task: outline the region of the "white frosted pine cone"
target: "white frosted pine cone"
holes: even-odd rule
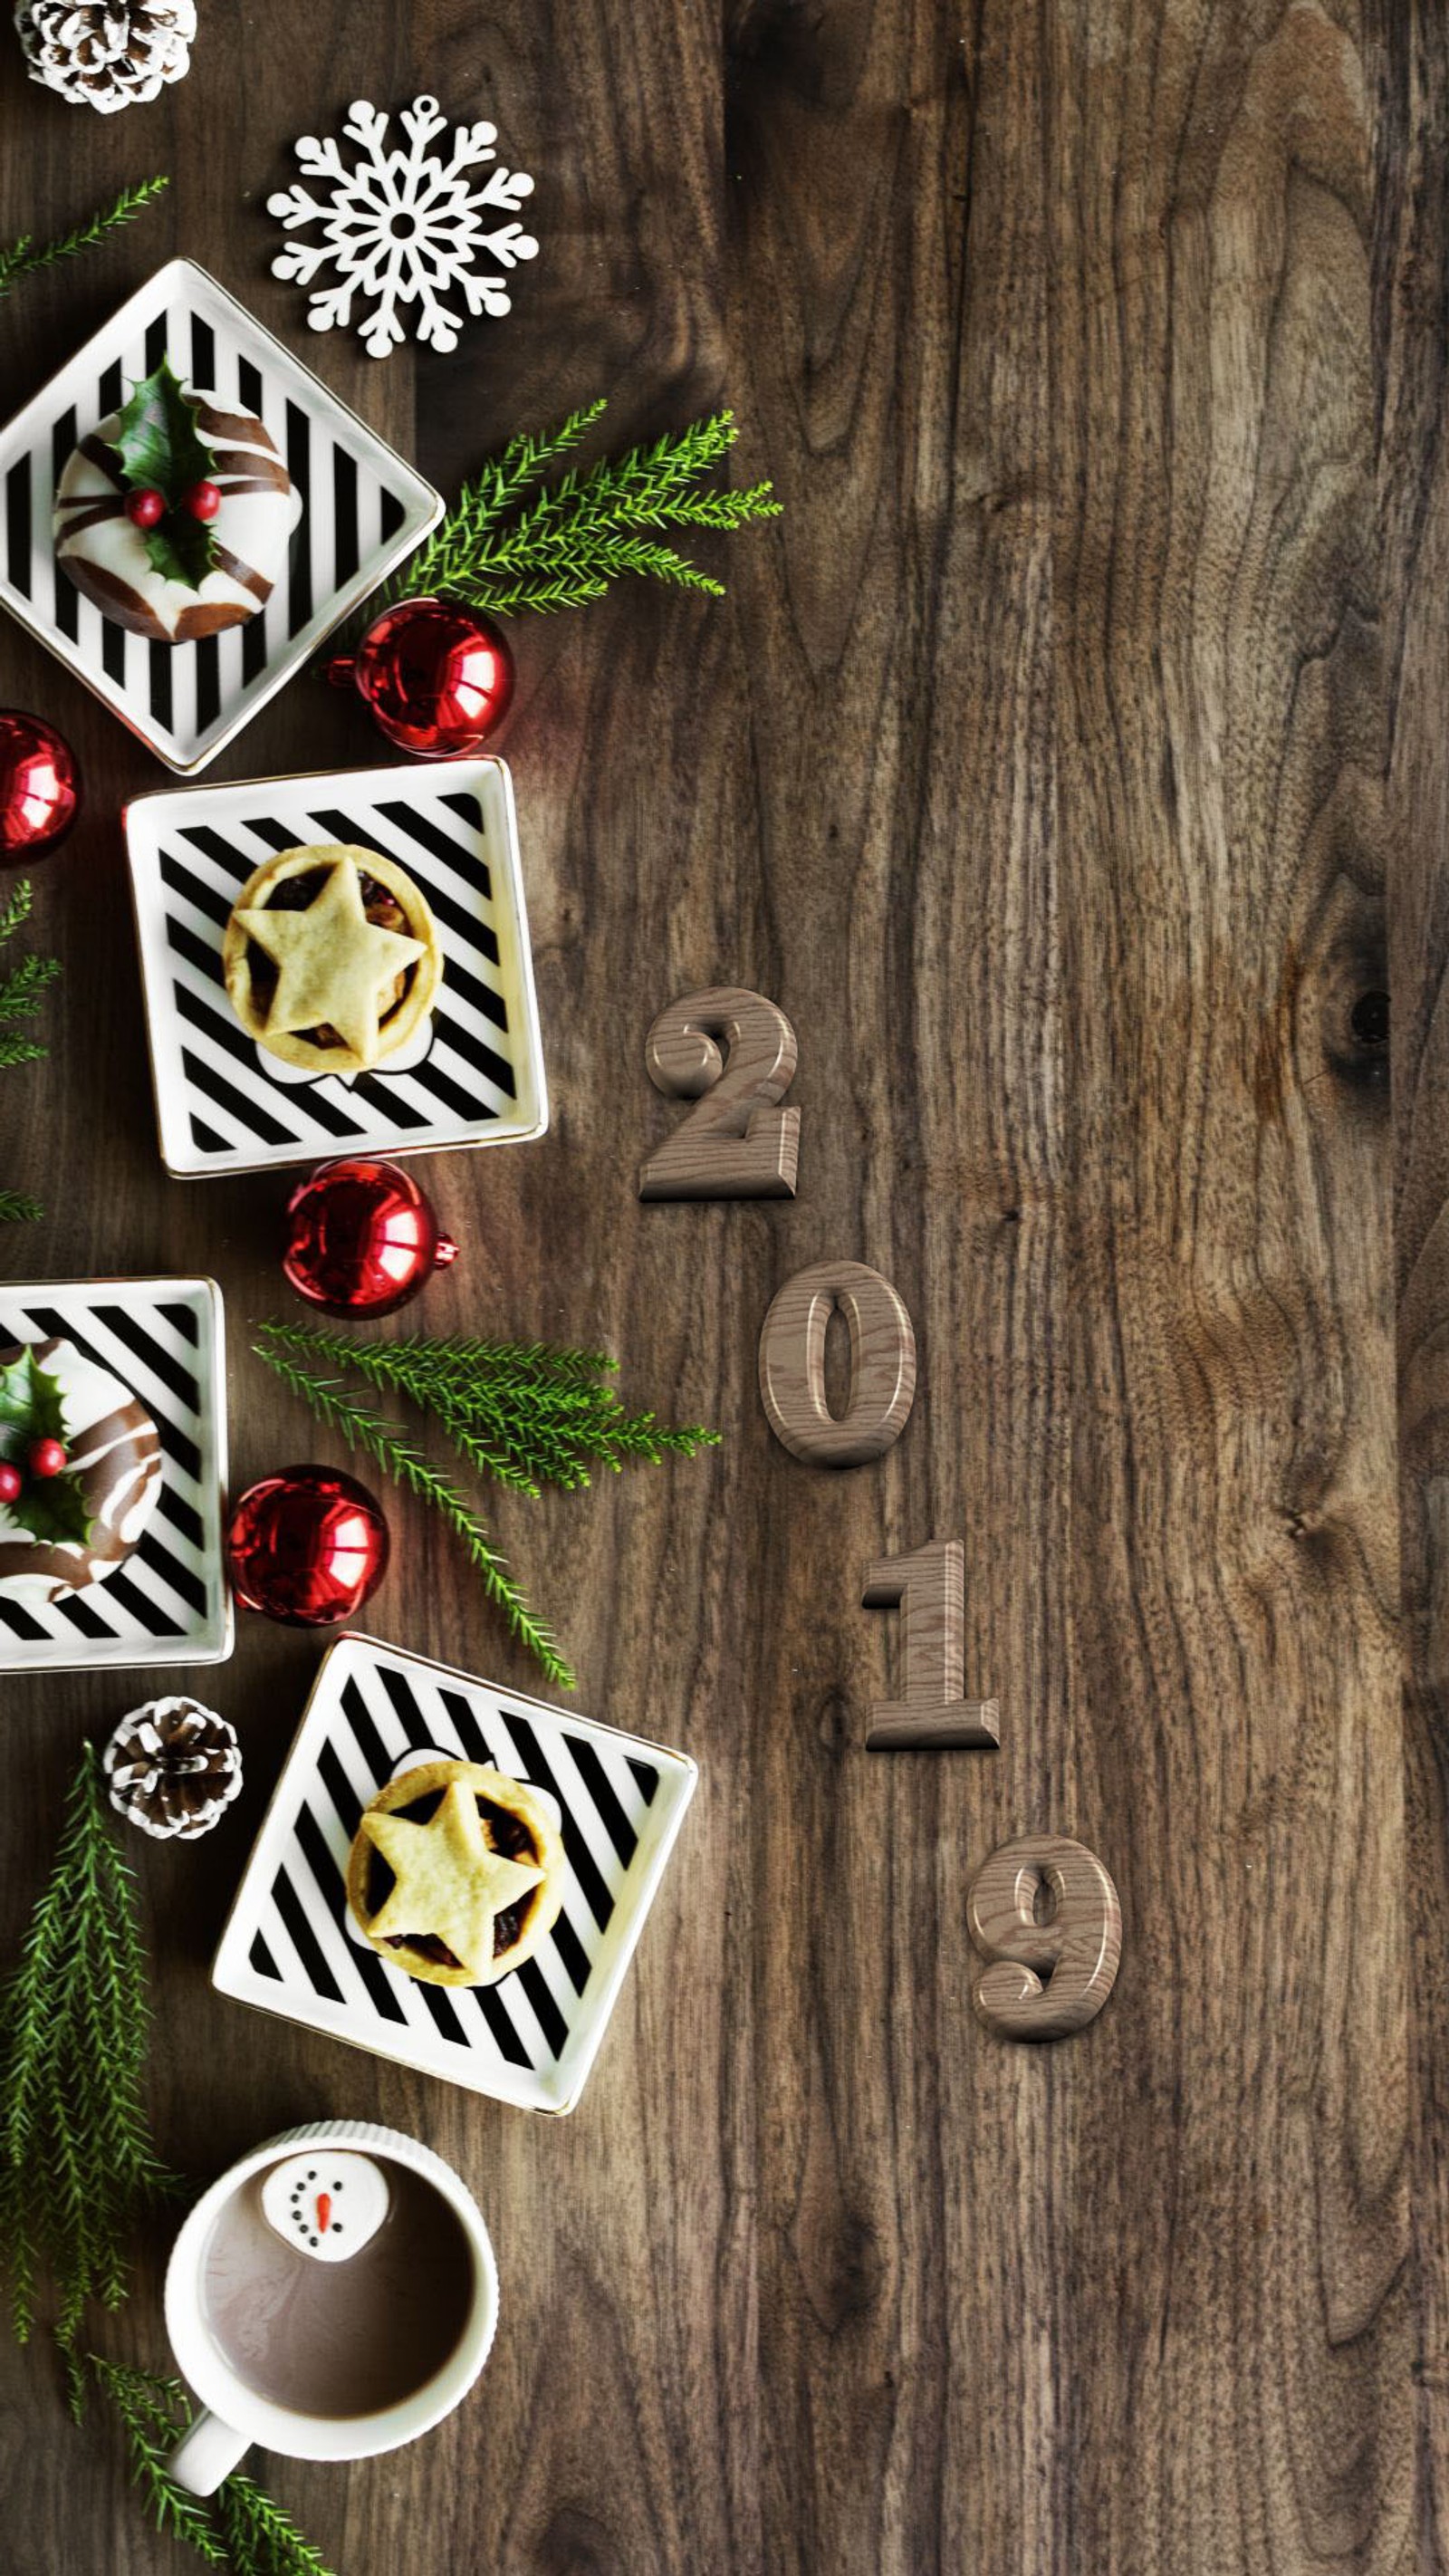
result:
[[[31,76],[73,104],[88,104],[104,115],[155,99],[164,85],[182,79],[189,68],[189,47],[197,32],[196,0],[19,0],[14,17]]]
[[[117,1727],[101,1758],[113,1807],[151,1837],[196,1839],[215,1825],[242,1787],[242,1760],[236,1732],[225,1719],[187,1696],[162,1697],[133,1711]]]

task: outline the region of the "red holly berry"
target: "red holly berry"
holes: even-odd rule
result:
[[[125,503],[125,511],[128,518],[135,526],[144,531],[154,528],[165,514],[166,504],[163,494],[155,487],[144,487],[130,492]]]
[[[64,1444],[53,1436],[34,1440],[28,1451],[28,1464],[33,1475],[41,1479],[50,1479],[61,1473],[67,1464],[67,1454]]]
[[[22,1489],[22,1478],[19,1470],[12,1462],[0,1462],[0,1505],[8,1505],[17,1499]]]
[[[182,506],[187,513],[200,522],[209,522],[215,518],[221,506],[221,494],[217,486],[209,480],[200,480],[184,496]]]

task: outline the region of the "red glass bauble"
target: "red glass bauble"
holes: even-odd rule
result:
[[[356,685],[384,734],[398,747],[424,758],[440,759],[476,752],[501,723],[513,696],[514,674],[511,652],[499,628],[480,613],[439,599],[407,599],[384,612],[366,632],[355,656],[339,656],[329,665],[329,675],[337,686]]]
[[[41,719],[19,710],[0,710],[0,862],[35,859],[56,846],[70,829],[78,814],[81,798],[79,776],[71,750],[61,735]]]
[[[241,1604],[288,1625],[327,1626],[352,1616],[374,1593],[386,1570],[390,1549],[388,1526],[375,1497],[353,1477],[329,1467],[306,1465],[286,1469],[250,1487],[234,1508],[227,1536],[227,1570]]]
[[[416,1293],[435,1269],[456,1259],[457,1245],[440,1231],[426,1196],[404,1168],[383,1160],[350,1156],[322,1164],[295,1190],[288,1206],[282,1269],[291,1287],[311,1304],[339,1317],[381,1316],[394,1310]]]

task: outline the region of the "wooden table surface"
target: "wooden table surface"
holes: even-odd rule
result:
[[[156,1965],[155,2119],[165,2154],[203,2174],[272,2129],[329,2113],[382,2118],[428,2138],[468,2176],[495,2234],[506,2294],[498,2348],[475,2398],[422,2446],[354,2471],[262,2464],[342,2576],[1282,2576],[1449,2566],[1449,1218],[1449,454],[1445,451],[1449,26],[1431,0],[874,0],[531,0],[208,0],[191,78],[158,105],[104,121],[29,89],[0,28],[0,239],[58,228],[154,168],[174,175],[164,206],[98,254],[17,290],[0,312],[6,411],[170,252],[196,256],[447,490],[507,434],[605,391],[616,441],[734,402],[741,478],[774,475],[788,515],[729,547],[726,604],[634,593],[517,634],[521,689],[509,730],[555,1118],[543,1144],[433,1163],[425,1177],[465,1254],[416,1321],[610,1344],[632,1397],[724,1429],[719,1453],[494,1518],[577,1659],[581,1708],[689,1748],[703,1783],[582,2106],[553,2123],[400,2072],[213,1997],[208,1961],[318,1655],[309,1639],[246,1619],[231,1666],[198,1676],[244,1734],[246,1797],[202,1852],[133,1846]],[[85,825],[39,877],[38,928],[64,961],[48,1064],[4,1079],[4,1173],[51,1212],[0,1241],[11,1277],[207,1271],[228,1300],[234,1482],[330,1446],[248,1354],[249,1326],[286,1305],[274,1252],[284,1179],[173,1184],[158,1165],[117,807],[160,773],[108,714],[6,623],[0,692],[69,732],[91,788]],[[498,121],[510,157],[537,172],[541,256],[506,323],[471,328],[454,356],[370,362],[268,274],[293,137],[422,90]],[[673,995],[724,980],[775,996],[800,1033],[801,1187],[793,1204],[640,1206],[633,1169],[672,1118],[643,1075],[647,1023]],[[1126,1949],[1113,1999],[1084,2036],[1036,2049],[988,2038],[973,2018],[965,1885],[1006,1837],[1051,1828],[1092,1844],[1122,1892]],[[832,1475],[789,1457],[760,1411],[755,1344],[773,1290],[828,1254],[884,1270],[915,1317],[922,1381],[908,1431],[883,1462]],[[147,2528],[108,2426],[71,2430],[46,2355],[1,2344],[0,2491],[14,2576],[166,2576],[193,2560]],[[937,1535],[966,1541],[968,1692],[1001,1697],[999,1753],[867,1754],[866,1705],[889,1692],[893,1620],[857,1606],[867,1561]],[[0,1939],[19,1937],[78,1746],[141,1695],[139,1680],[89,1674],[6,1682]],[[395,1567],[367,1617],[376,1632],[524,1687],[530,1681],[441,1530],[394,1498]],[[363,713],[303,675],[218,764],[234,777],[383,757]],[[162,2366],[160,2229],[105,2347]],[[1394,1085],[1370,1004],[1392,991]]]

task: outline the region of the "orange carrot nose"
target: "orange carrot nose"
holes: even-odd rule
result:
[[[331,2196],[325,2192],[317,2194],[316,2205],[318,2232],[323,2235],[328,2229],[332,2204]]]

